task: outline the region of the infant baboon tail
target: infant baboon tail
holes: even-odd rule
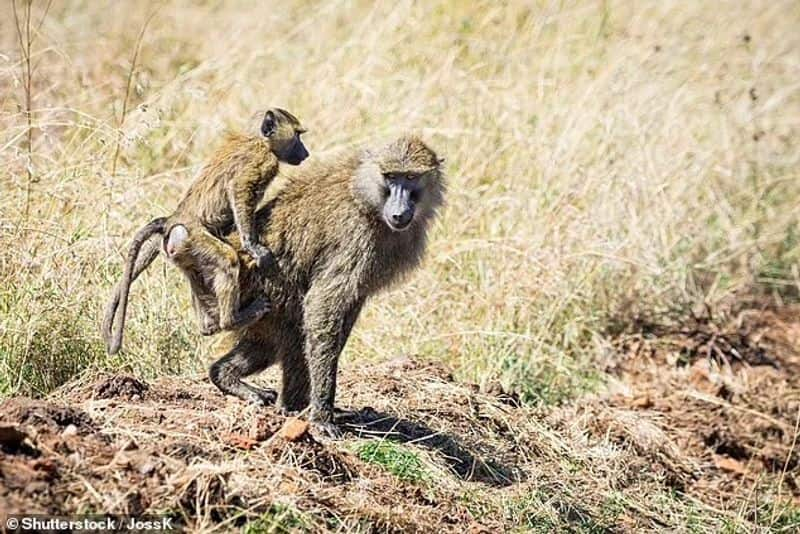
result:
[[[122,280],[116,287],[111,300],[106,308],[102,329],[103,337],[106,344],[108,354],[112,355],[117,353],[121,347],[129,292],[131,285],[141,272],[149,266],[158,254],[160,249],[160,242],[149,240],[156,235],[164,236],[167,218],[163,217],[152,220],[135,235],[129,251]]]

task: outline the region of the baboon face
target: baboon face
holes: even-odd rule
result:
[[[421,174],[406,172],[392,172],[383,174],[386,199],[383,206],[382,215],[386,224],[394,231],[402,231],[408,228],[416,214],[416,205],[423,191]]]
[[[310,155],[299,136],[307,131],[297,118],[287,111],[279,108],[273,108],[266,112],[261,128],[261,133],[270,140],[270,145],[274,154],[283,162],[293,165],[298,165]]]
[[[407,230],[417,220],[427,219],[441,203],[443,187],[440,170],[441,161],[435,153],[416,137],[405,136],[386,146],[381,152],[367,157],[377,164],[377,170],[365,160],[366,172],[359,173],[359,180],[368,180],[372,174],[373,186],[381,193],[373,197],[373,204],[379,208],[381,218],[390,229],[397,232]]]

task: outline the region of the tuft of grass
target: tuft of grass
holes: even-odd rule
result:
[[[515,354],[508,354],[501,362],[500,367],[502,374],[510,384],[509,390],[515,392],[522,401],[535,405],[557,406],[582,395],[596,391],[603,382],[601,375],[595,369],[577,366],[574,359],[568,358],[554,358],[550,359],[546,358],[538,359],[525,358]]]
[[[313,524],[311,520],[305,514],[290,506],[279,503],[272,503],[267,511],[262,514],[256,519],[247,523],[242,529],[242,534],[286,534],[298,532],[311,532]]]
[[[418,454],[406,446],[389,441],[381,440],[369,440],[356,445],[355,450],[357,456],[363,461],[377,465],[391,473],[401,480],[414,483],[429,481],[433,476],[424,465]]]

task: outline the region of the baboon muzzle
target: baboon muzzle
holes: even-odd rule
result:
[[[415,211],[414,203],[411,199],[411,189],[401,184],[393,183],[388,185],[389,189],[389,196],[384,206],[384,218],[392,230],[403,230],[408,226],[413,218]]]
[[[308,157],[309,153],[304,145],[301,140],[296,139],[289,154],[286,161],[291,165],[298,165]]]

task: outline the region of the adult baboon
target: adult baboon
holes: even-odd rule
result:
[[[280,161],[297,166],[309,155],[299,136],[306,131],[295,116],[279,107],[266,111],[258,135],[231,134],[204,167],[188,190],[172,215],[152,220],[136,234],[129,252],[122,281],[107,307],[103,325],[103,333],[109,354],[115,354],[121,347],[128,296],[131,284],[158,254],[159,248],[148,241],[155,235],[181,237],[183,257],[193,256],[192,262],[203,262],[206,282],[215,291],[215,304],[210,308],[206,302],[193,298],[193,304],[203,333],[208,336],[218,331],[239,328],[252,323],[269,310],[269,302],[263,295],[255,297],[244,309],[240,307],[240,289],[238,284],[239,258],[235,249],[218,237],[235,226],[239,234],[236,240],[247,254],[262,266],[273,263],[271,251],[260,242],[254,226],[255,209],[269,184],[277,174]],[[171,242],[165,238],[163,246],[169,256]]]
[[[263,281],[274,310],[248,327],[224,334],[222,356],[210,367],[210,379],[223,392],[257,403],[274,403],[277,393],[242,382],[242,378],[260,371],[279,361],[282,368],[282,386],[278,405],[285,414],[299,411],[310,405],[309,418],[316,431],[332,437],[338,435],[333,419],[338,359],[366,298],[391,284],[419,263],[425,247],[428,228],[442,200],[444,189],[440,158],[416,136],[404,136],[376,150],[353,151],[319,162],[310,162],[288,177],[286,186],[256,216],[262,240],[274,253],[281,274]],[[203,266],[182,260],[181,236],[167,236],[173,242],[174,260],[190,279],[198,298],[214,300],[213,293],[204,283]],[[250,267],[243,272],[240,284],[247,292],[260,291],[261,275]],[[227,239],[237,245],[240,240],[233,233]]]

